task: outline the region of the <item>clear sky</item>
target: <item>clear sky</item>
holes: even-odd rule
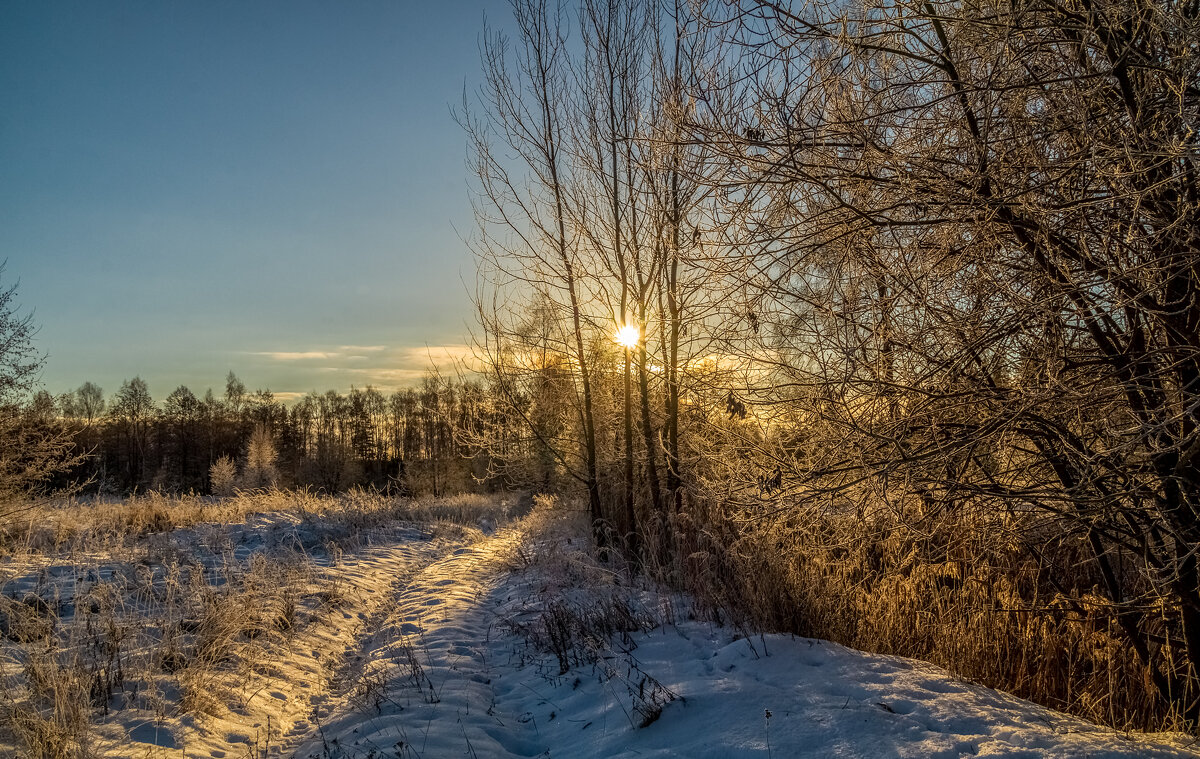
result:
[[[289,394],[366,384],[394,388],[419,375],[428,358],[462,345],[471,318],[468,291],[474,277],[470,255],[461,239],[473,229],[465,166],[466,139],[448,111],[480,82],[478,42],[484,20],[505,23],[509,12],[504,0],[271,2],[76,2],[0,0],[0,257],[8,259],[3,282],[19,281],[19,300],[41,326],[36,344],[48,357],[42,381],[55,394],[90,379],[112,394],[123,379],[141,375],[159,401],[178,385],[220,391],[231,369],[249,386]]]

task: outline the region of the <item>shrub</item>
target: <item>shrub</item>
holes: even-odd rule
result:
[[[228,456],[221,456],[210,466],[210,483],[213,494],[224,497],[232,496],[235,491],[237,472],[234,462]]]

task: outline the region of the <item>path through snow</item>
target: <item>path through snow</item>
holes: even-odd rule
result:
[[[333,703],[353,702],[363,669],[383,624],[407,586],[432,563],[455,551],[465,551],[471,539],[448,529],[443,536],[425,526],[401,524],[372,536],[375,542],[334,557],[323,554],[313,557],[314,585],[326,599],[313,622],[275,645],[259,660],[242,663],[237,677],[241,682],[231,703],[219,704],[210,714],[155,718],[139,710],[114,711],[97,747],[102,757],[138,759],[254,759],[292,755],[290,751],[315,729],[312,717]],[[270,543],[254,537],[264,531],[278,544],[281,519],[295,529],[287,513],[258,518],[266,527],[249,527],[250,536],[236,535],[231,545],[244,552]],[[191,538],[185,532],[172,538],[186,544]],[[223,682],[220,693],[229,693]],[[221,529],[241,530],[239,525]]]
[[[680,620],[613,641],[588,663],[561,674],[557,658],[533,651],[512,629],[512,622],[560,601],[595,608],[615,590],[643,609],[671,615],[681,602],[644,589],[634,592],[611,585],[598,592],[543,566],[509,573],[501,567],[520,537],[507,531],[494,539],[459,549],[421,569],[395,591],[394,608],[363,643],[361,666],[345,682],[340,701],[323,701],[316,723],[293,753],[299,759],[581,757],[864,757],[953,757],[970,756],[1115,758],[1196,756],[1195,742],[1183,735],[1126,736],[953,677],[935,666],[902,658],[864,654],[829,642],[772,635],[745,639],[705,622]],[[649,725],[637,709],[660,694],[678,694]]]

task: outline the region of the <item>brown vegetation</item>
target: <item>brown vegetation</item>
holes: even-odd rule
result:
[[[516,477],[588,493],[595,534],[758,625],[830,636],[863,648],[928,657],[965,674],[1122,727],[1196,725],[1200,709],[1200,259],[1196,156],[1200,111],[1195,3],[1110,1],[985,3],[582,2],[575,11],[536,0],[514,0],[518,22],[513,40],[491,36],[483,54],[487,85],[462,116],[478,158],[481,354],[489,370],[490,400],[524,427],[477,427],[472,440]],[[643,339],[634,350],[618,350],[612,336],[626,324],[638,324]]]
[[[177,721],[180,716],[225,715],[247,699],[246,685],[288,658],[288,647],[328,619],[343,620],[338,608],[344,591],[328,568],[386,534],[469,537],[480,524],[499,522],[519,511],[517,503],[471,495],[419,502],[360,490],[340,497],[272,490],[223,499],[151,494],[119,502],[73,501],[38,505],[24,512],[26,520],[6,524],[0,578],[0,746],[37,759],[84,759],[98,754],[100,744],[113,739],[113,731],[104,727],[108,716],[134,713]]]

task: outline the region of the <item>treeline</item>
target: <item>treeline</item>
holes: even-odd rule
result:
[[[522,457],[499,457],[535,481],[578,490],[601,544],[759,624],[937,661],[966,675],[1122,727],[1195,725],[1200,717],[1200,91],[1199,17],[1195,3],[1152,0],[799,2],[642,0],[513,0],[512,36],[488,30],[482,45],[484,84],[457,114],[471,141],[478,228],[480,350],[493,403],[522,429],[480,427],[479,450],[506,451],[518,439]]]
[[[491,424],[480,384],[428,375],[418,386],[386,394],[372,387],[309,394],[288,406],[267,390],[249,391],[232,372],[220,397],[208,390],[201,397],[182,385],[157,402],[144,381],[135,377],[108,396],[92,382],[56,397],[44,391],[34,394],[25,415],[28,423],[66,427],[80,461],[56,475],[55,486],[83,483],[85,491],[113,494],[146,491],[211,493],[237,487],[312,488],[334,493],[361,486],[398,494],[463,492],[504,485],[491,475],[487,458],[474,456],[455,436]]]

